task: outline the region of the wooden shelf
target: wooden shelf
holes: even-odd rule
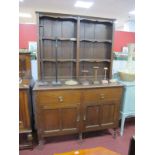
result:
[[[109,59],[80,59],[80,62],[111,62],[111,60]]]
[[[24,130],[20,129],[19,132],[19,133],[23,134],[24,133],[31,133],[32,131],[33,130],[25,129],[26,130],[22,129]]]
[[[78,39],[74,38],[57,38],[58,39],[56,40],[63,41],[76,41]],[[48,37],[42,37],[42,40],[51,40],[55,41],[56,39],[56,38]]]
[[[76,62],[76,59],[59,59],[56,61],[61,62]],[[44,62],[55,62],[55,59],[43,59]]]
[[[48,18],[62,20],[75,20],[76,22],[77,18],[78,17],[68,16],[58,16],[54,15],[56,16],[50,15],[46,14],[48,15],[43,14],[45,15],[40,15],[40,18],[47,17]]]
[[[81,18],[80,20],[81,22],[84,21],[88,22],[101,23],[108,23],[112,24],[114,22],[112,20],[108,20],[104,19],[106,20],[102,19],[104,20],[99,19],[95,20],[95,19]]]
[[[79,41],[84,42],[88,42],[101,43],[112,43],[112,40],[102,40],[88,39],[82,39]]]

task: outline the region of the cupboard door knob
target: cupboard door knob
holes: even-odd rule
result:
[[[58,96],[59,102],[63,102],[64,100],[63,96],[59,96],[59,98]]]

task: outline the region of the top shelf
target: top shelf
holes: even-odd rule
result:
[[[64,21],[69,20],[73,21],[73,20],[77,22],[78,18],[79,17],[67,16],[68,17],[64,16],[59,16],[45,15],[40,15],[40,18],[50,18],[54,20],[59,20]],[[113,24],[113,21],[109,20],[95,19],[84,18],[80,18],[80,22],[89,22],[98,23],[109,24]]]
[[[45,15],[40,15],[40,18],[50,18],[56,20],[73,20],[77,21],[77,17],[70,16],[66,17],[68,16],[59,16]]]
[[[92,42],[96,43],[94,42],[99,43],[112,43],[112,40],[102,40],[88,39],[81,39],[80,42]],[[75,38],[57,38],[58,42],[59,41],[77,41],[77,39]],[[40,39],[45,40],[51,40],[55,41],[56,39],[56,38],[48,37],[43,37]]]

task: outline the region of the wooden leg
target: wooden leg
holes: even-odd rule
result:
[[[113,138],[116,139],[116,128],[114,128],[114,131]]]
[[[45,143],[46,142],[42,139],[40,140],[39,141],[39,145],[44,145]]]
[[[38,136],[38,144],[37,148],[40,150],[42,150],[44,147],[45,141],[43,137],[42,137],[40,133]]]
[[[82,133],[79,133],[79,143],[81,144],[83,141],[82,137]]]
[[[37,147],[39,149],[37,150],[42,150],[44,148],[44,144],[45,142],[43,139],[39,139],[39,143]]]
[[[79,140],[82,140],[82,133],[79,133]]]

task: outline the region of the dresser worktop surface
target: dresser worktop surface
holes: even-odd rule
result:
[[[33,89],[34,91],[41,90],[59,90],[63,89],[61,90],[66,89],[82,89],[97,88],[105,88],[109,87],[107,88],[112,87],[123,87],[124,85],[118,82],[116,83],[100,84],[96,85],[94,84],[86,85],[82,85],[80,84],[71,86],[67,85],[63,84],[65,85],[57,86],[52,86],[52,84],[53,83],[49,82],[44,85],[40,85],[40,83],[38,80],[35,84],[34,88]]]

